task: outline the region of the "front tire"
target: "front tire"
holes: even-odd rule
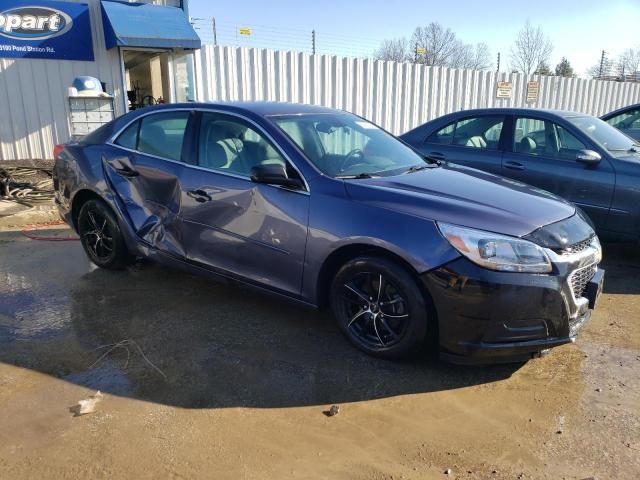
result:
[[[430,312],[425,297],[411,274],[397,263],[384,258],[363,256],[347,262],[336,274],[331,285],[330,296],[331,307],[340,328],[350,341],[360,349],[371,355],[387,358],[398,358],[416,354],[425,343]]]
[[[104,269],[117,270],[125,268],[132,258],[128,251],[116,218],[112,211],[103,201],[95,199],[86,201],[82,206],[78,216],[78,232],[83,247],[90,260],[96,265]]]

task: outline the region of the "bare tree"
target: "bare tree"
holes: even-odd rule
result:
[[[622,77],[626,76],[633,75],[640,70],[640,49],[629,48],[622,53],[618,58],[615,66],[616,74]]]
[[[553,50],[553,45],[549,38],[545,35],[540,26],[534,28],[528,20],[520,31],[517,36],[514,44],[511,49],[511,64],[513,68],[522,73],[529,74],[538,68],[543,63],[548,64],[550,56]]]
[[[465,44],[457,40],[456,46],[447,65],[456,68],[474,69],[481,70],[491,68],[491,61],[489,48],[485,43],[481,42],[475,45],[469,44]]]
[[[424,27],[417,27],[414,32],[411,41],[411,45],[416,49],[423,49],[425,53],[418,56],[417,62],[432,66],[441,66],[448,65],[459,51],[460,43],[457,39],[455,34],[450,28],[446,28],[436,22],[432,22]]]
[[[373,53],[375,59],[399,62],[405,62],[410,60],[411,56],[409,52],[408,44],[406,38],[399,38],[401,39],[384,40],[377,51]]]

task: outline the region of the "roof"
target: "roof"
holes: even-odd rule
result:
[[[248,102],[237,101],[233,102],[208,102],[202,105],[226,107],[235,110],[241,110],[247,112],[251,112],[263,116],[292,115],[330,113],[345,113],[344,111],[316,105],[283,102],[261,101],[254,101]]]
[[[533,113],[540,113],[552,116],[557,116],[565,118],[575,117],[589,115],[584,113],[572,111],[555,109],[523,108],[515,107],[497,107],[493,108],[485,108],[464,110],[451,113],[444,116],[450,116],[464,114],[498,114],[521,115],[525,115]]]
[[[139,113],[153,109],[157,110],[172,109],[218,109],[238,113],[251,114],[264,117],[282,115],[321,114],[332,113],[345,114],[345,111],[315,105],[279,102],[255,101],[250,102],[238,101],[233,101],[229,102],[199,102],[179,103],[156,105],[147,107],[133,111]]]
[[[193,28],[183,10],[177,7],[155,5],[144,3],[132,3],[110,0],[101,2],[105,41],[107,49],[115,47],[130,47],[199,49],[201,45],[200,39]]]
[[[633,104],[615,110],[607,113],[601,116],[602,119],[607,119],[614,116],[624,113],[629,110],[635,110],[640,109],[640,104]]]

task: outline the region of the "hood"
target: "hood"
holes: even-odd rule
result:
[[[576,207],[550,193],[516,181],[459,165],[447,165],[442,167],[428,169],[409,174],[387,177],[345,181],[346,192],[353,200],[420,217],[518,237],[526,235],[546,225],[557,222],[574,215]]]

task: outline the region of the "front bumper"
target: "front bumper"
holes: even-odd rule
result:
[[[442,357],[456,363],[484,363],[522,361],[538,356],[545,350],[574,341],[578,332],[591,315],[589,299],[574,294],[570,281],[574,272],[593,264],[594,259],[583,255],[554,263],[554,272],[547,274],[529,274],[491,271],[478,266],[465,258],[460,258],[442,267],[422,275],[423,284],[433,299],[438,317],[439,339]],[[599,278],[603,271],[599,270]]]

